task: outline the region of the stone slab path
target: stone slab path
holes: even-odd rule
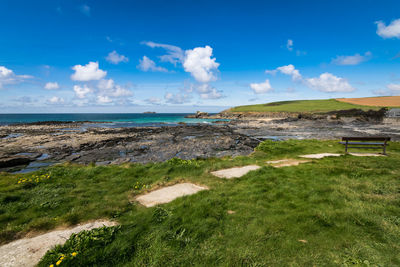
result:
[[[310,160],[306,160],[288,159],[282,159],[284,160],[267,161],[266,163],[271,165],[272,166],[277,168],[291,166],[296,166],[303,163],[311,162]]]
[[[50,249],[56,245],[65,243],[65,242],[73,233],[77,233],[85,230],[89,230],[105,226],[113,226],[117,224],[115,222],[100,220],[102,221],[96,221],[61,230],[56,230],[31,238],[23,238],[4,245],[0,247],[0,266],[5,267],[18,267],[22,266],[26,267],[35,266],[45,254]]]
[[[300,157],[304,158],[315,159],[320,159],[326,157],[334,157],[332,156],[336,157],[341,156],[341,154],[333,153],[318,153],[320,154],[315,154],[301,155]]]
[[[240,167],[236,167],[228,169],[224,169],[222,170],[211,172],[211,174],[220,178],[232,179],[233,178],[238,178],[246,174],[251,171],[261,168],[260,166],[254,165],[247,165],[249,166]]]
[[[170,202],[179,197],[187,195],[191,195],[203,190],[208,190],[208,188],[204,186],[199,186],[194,184],[188,183],[182,183],[178,184],[153,191],[147,194],[139,196],[136,199],[138,202],[147,207],[151,207],[156,205]]]

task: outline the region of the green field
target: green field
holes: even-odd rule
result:
[[[377,110],[382,107],[376,107],[357,105],[352,104],[338,101],[334,99],[327,99],[325,100],[303,100],[287,101],[275,102],[264,104],[250,105],[240,106],[229,109],[229,112],[289,112],[296,113],[298,112],[321,113],[338,110],[356,109],[369,110]]]
[[[106,218],[118,221],[120,226],[84,232],[73,237],[63,246],[59,246],[46,254],[39,265],[47,267],[57,262],[62,255],[66,255],[60,266],[296,266],[400,266],[400,143],[390,142],[388,157],[357,157],[349,155],[320,159],[294,167],[274,168],[266,165],[266,160],[296,157],[306,153],[331,152],[343,152],[344,148],[335,141],[291,140],[279,142],[269,141],[262,142],[251,156],[229,157],[187,161],[175,159],[163,163],[137,164],[127,164],[119,166],[98,166],[60,165],[36,172],[31,182],[32,174],[16,175],[0,173],[0,243],[5,243],[21,237],[28,232],[42,232],[61,226],[72,225],[94,219]],[[136,196],[157,187],[176,183],[186,181],[207,186],[211,189],[177,199],[170,203],[150,208],[146,208],[131,200]],[[257,164],[263,167],[238,179],[227,180],[211,176],[210,171],[248,164]]]

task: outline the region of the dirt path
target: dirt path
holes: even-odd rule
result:
[[[71,235],[71,234],[104,226],[111,226],[116,225],[116,223],[102,220],[103,221],[96,221],[61,230],[56,230],[31,238],[26,238],[14,241],[0,247],[0,266],[5,267],[16,267],[25,266],[23,267],[35,266],[49,249],[56,245],[64,243]]]

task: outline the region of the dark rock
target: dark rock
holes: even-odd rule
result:
[[[20,165],[25,165],[30,163],[33,159],[28,157],[22,156],[10,156],[12,157],[1,158],[0,161],[0,168],[5,168],[12,167]]]

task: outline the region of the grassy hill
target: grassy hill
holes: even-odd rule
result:
[[[77,235],[62,246],[58,246],[46,254],[38,266],[55,266],[61,257],[66,257],[60,266],[298,266],[400,266],[400,179],[400,143],[391,142],[388,157],[357,157],[349,155],[327,158],[292,167],[276,168],[267,165],[265,161],[296,157],[303,154],[325,152],[343,152],[343,147],[336,141],[290,140],[280,142],[266,141],[260,144],[255,153],[249,156],[204,159],[187,161],[175,159],[163,163],[135,164],[126,164],[119,166],[99,166],[59,165],[33,173],[38,181],[17,183],[29,178],[33,174],[18,174],[0,173],[0,243],[5,243],[29,233],[48,230],[100,218],[114,219],[120,223],[119,227],[94,230]],[[154,188],[177,183],[184,181],[205,185],[211,189],[191,196],[179,198],[167,204],[146,208],[131,200],[136,196]],[[263,167],[238,179],[228,180],[211,176],[210,171],[249,164],[257,164]]]
[[[325,100],[303,100],[287,101],[273,102],[265,104],[249,105],[235,107],[228,110],[230,112],[294,112],[292,113],[300,112],[321,113],[338,110],[354,109],[371,110],[377,110],[381,108],[381,107],[366,106],[347,103],[338,101],[334,99],[327,99]]]

